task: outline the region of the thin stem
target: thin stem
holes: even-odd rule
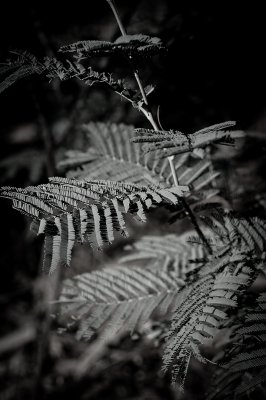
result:
[[[205,245],[208,250],[211,255],[212,253],[212,249],[210,245],[202,231],[198,223],[195,215],[189,205],[183,197],[180,198],[181,203],[189,217],[197,233],[203,244],[205,244]]]
[[[140,90],[143,100],[143,101],[146,106],[146,108],[140,107],[140,109],[156,131],[160,130],[159,129],[159,128],[153,117],[152,113],[149,109],[149,105],[147,97],[143,86],[141,81],[137,70],[134,70],[134,75]],[[120,30],[122,35],[125,36],[126,34],[126,30],[121,20],[116,8],[115,4],[113,0],[107,0],[113,12]],[[175,185],[178,186],[178,180],[176,174],[176,173],[173,162],[173,158],[169,157],[168,158]]]
[[[126,31],[120,18],[116,9],[115,4],[113,0],[107,0],[107,1],[111,8],[115,17],[120,30],[122,35],[124,36],[126,35]]]
[[[131,64],[134,70],[134,75],[142,96],[145,107],[141,106],[139,108],[147,119],[148,119],[152,126],[155,131],[160,130],[150,110],[148,100],[137,70],[136,70],[131,61]],[[210,245],[202,232],[195,216],[189,205],[183,197],[180,197],[180,201],[185,210],[190,218],[191,221],[195,228],[195,229],[203,243],[205,244],[211,255],[212,250]],[[122,36],[126,36],[126,30],[120,18],[116,8],[114,0],[107,0],[107,1],[111,8],[116,19],[118,25],[121,32]],[[174,156],[170,156],[168,159],[170,166],[175,186],[178,186],[179,184],[174,164],[173,162]]]
[[[178,178],[177,177],[175,168],[173,160],[174,160],[174,156],[169,156],[168,159],[173,177],[175,186],[178,186],[179,184]]]
[[[134,74],[136,80],[140,90],[143,100],[145,105],[148,106],[148,102],[147,97],[145,91],[141,82],[137,71],[135,71]]]
[[[161,123],[160,118],[160,105],[158,105],[157,110],[157,120],[161,130],[164,130]]]
[[[121,20],[116,8],[115,3],[113,0],[107,0],[107,1],[111,8],[116,19],[118,25],[121,32],[122,36],[126,36],[127,35],[126,30]],[[142,84],[137,70],[135,68],[134,71],[134,75],[140,90],[143,100],[145,105],[148,106],[148,102],[146,94]]]

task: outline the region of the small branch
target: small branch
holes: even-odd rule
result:
[[[164,130],[160,121],[160,105],[158,105],[157,110],[157,120],[161,130]]]
[[[141,81],[137,70],[136,70],[131,62],[134,71],[134,75],[142,96],[145,107],[141,106],[139,108],[140,110],[149,121],[156,132],[160,129],[155,121],[151,111],[150,110],[149,105],[145,91]],[[203,243],[205,244],[208,250],[212,255],[212,249],[200,228],[200,227],[194,214],[189,205],[183,197],[180,197],[180,201],[185,210],[190,218],[191,221],[195,228],[195,229]],[[121,32],[122,36],[126,36],[126,30],[120,18],[116,8],[114,0],[107,0],[107,1],[111,8],[116,19],[118,25]],[[179,186],[179,184],[174,164],[173,162],[174,156],[170,156],[168,159],[170,166],[175,186]]]
[[[147,97],[145,91],[141,82],[137,71],[135,71],[134,74],[136,80],[140,90],[143,100],[145,105],[148,106],[148,102]]]
[[[175,185],[176,186],[180,185],[179,184],[179,183],[176,172],[175,167],[173,162],[174,158],[174,156],[169,156],[168,159],[173,177]]]

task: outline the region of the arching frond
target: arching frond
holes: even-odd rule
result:
[[[228,318],[227,312],[231,309],[238,307],[238,297],[251,285],[257,274],[256,268],[250,268],[248,265],[249,256],[246,254],[239,254],[238,259],[225,255],[221,264],[220,273],[215,264],[215,273],[210,273],[210,265],[201,269],[200,274],[195,280],[184,289],[183,300],[177,308],[174,315],[171,328],[168,334],[164,356],[164,370],[171,370],[173,382],[175,382],[182,387],[184,383],[190,359],[194,357],[203,363],[207,360],[201,355],[200,348],[202,344],[210,343],[217,332],[221,322]]]
[[[232,127],[236,123],[232,121],[228,121],[223,123],[214,125],[191,134],[185,134],[179,131],[156,131],[149,129],[136,129],[135,132],[139,135],[134,137],[130,140],[135,143],[143,143],[143,151],[146,153],[155,153],[155,158],[162,158],[193,151],[194,149],[203,148],[213,143],[228,144],[232,144],[235,137],[241,137],[245,134],[241,131],[235,131],[233,132],[225,130],[228,127]]]
[[[54,58],[50,58],[46,57],[44,60],[44,71],[46,75],[50,80],[58,78],[63,81],[75,78],[81,81],[86,85],[91,86],[96,83],[105,84],[107,85],[115,91],[119,93],[123,93],[125,97],[127,97],[133,101],[137,95],[136,91],[128,87],[124,80],[120,79],[115,79],[111,73],[104,72],[100,72],[96,71],[90,67],[85,67],[81,64],[79,62],[67,60],[64,63]]]
[[[134,184],[99,180],[95,181],[86,180],[80,181],[73,179],[55,177],[49,179],[50,183],[24,189],[8,187],[0,188],[0,196],[12,199],[13,207],[26,214],[34,220],[33,229],[37,234],[45,233],[45,248],[44,269],[52,273],[59,263],[70,265],[72,249],[76,242],[89,242],[92,246],[100,248],[106,243],[111,243],[114,239],[114,230],[127,235],[126,225],[123,214],[128,213],[138,216],[141,221],[146,221],[145,212],[152,206],[171,204],[178,204],[180,197],[187,188],[182,186],[165,189],[154,186],[143,186]]]
[[[159,315],[165,316],[172,308],[176,306],[176,299],[179,289],[184,286],[184,281],[171,271],[151,268],[145,268],[133,266],[129,268],[120,266],[78,275],[63,282],[62,292],[59,300],[61,311],[61,318],[69,322],[69,317],[73,316],[80,324],[77,335],[81,338],[89,340],[94,333],[99,333],[103,338],[107,338],[121,331],[132,331],[146,322],[155,311]]]
[[[225,349],[219,359],[220,366],[215,369],[211,387],[207,396],[208,400],[229,398],[233,390],[236,398],[243,398],[243,395],[249,396],[256,389],[261,388],[264,395],[266,391],[265,385],[266,381],[266,347],[265,343],[266,335],[266,293],[261,293],[256,300],[255,305],[249,306],[245,306],[244,310],[240,310],[239,315],[232,317],[233,332],[231,342]]]
[[[56,58],[46,57],[42,60],[38,60],[35,56],[28,53],[20,52],[22,53],[15,53],[17,57],[13,60],[8,60],[7,64],[9,71],[15,70],[0,83],[0,93],[2,92],[18,80],[27,76],[35,74],[43,74],[50,80],[57,78],[63,81],[75,78],[81,81],[86,85],[91,86],[96,83],[108,85],[111,89],[120,94],[123,94],[123,96],[134,103],[139,101],[139,96],[137,91],[128,87],[124,80],[114,78],[111,73],[94,71],[91,67],[86,67],[76,61],[65,60],[64,62],[60,61]]]
[[[45,71],[45,66],[33,55],[25,51],[13,51],[12,53],[16,57],[12,60],[10,59],[3,63],[2,71],[5,75],[8,73],[10,74],[1,82],[0,87],[0,94],[18,80],[31,75],[36,74],[41,74]]]

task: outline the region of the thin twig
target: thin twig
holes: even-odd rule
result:
[[[158,105],[157,110],[157,120],[161,130],[164,130],[161,123],[160,118],[160,105]]]
[[[123,37],[127,35],[125,27],[124,27],[122,22],[117,11],[115,4],[113,0],[107,0],[107,1],[111,8],[113,12],[120,30]],[[134,75],[140,90],[143,100],[145,105],[148,106],[148,102],[146,94],[142,84],[137,70],[134,67]]]
[[[107,0],[107,1],[111,8],[115,17],[120,30],[122,35],[124,36],[126,35],[126,31],[119,16],[113,0]]]
[[[143,86],[139,76],[138,71],[134,67],[131,61],[131,64],[134,70],[134,75],[142,96],[145,107],[139,106],[140,111],[142,112],[149,121],[155,131],[160,130],[154,118],[150,109],[147,97]],[[195,229],[203,243],[205,244],[211,255],[212,250],[210,245],[204,235],[200,227],[194,214],[189,205],[183,197],[180,197],[180,201],[195,228]],[[111,8],[115,17],[120,30],[123,37],[127,34],[122,22],[117,11],[114,0],[107,0],[107,1]],[[173,161],[173,156],[169,156],[168,159],[170,166],[175,186],[178,186],[179,184],[175,168]]]

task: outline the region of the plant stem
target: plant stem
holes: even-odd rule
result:
[[[126,35],[126,31],[120,18],[117,11],[115,4],[113,0],[107,0],[107,1],[111,8],[115,17],[120,30],[122,35],[124,36]]]
[[[113,0],[107,0],[107,1],[111,8],[116,19],[118,25],[121,32],[122,36],[126,36],[127,35],[126,30],[121,20],[116,8],[115,3]],[[143,100],[145,105],[148,106],[148,102],[147,97],[142,84],[137,70],[135,68],[134,71],[134,75],[140,90]]]
[[[147,97],[145,91],[141,82],[137,71],[135,71],[134,74],[136,80],[140,90],[143,100],[145,105],[148,106],[148,102]]]
[[[160,130],[154,118],[150,109],[146,94],[137,70],[133,67],[134,71],[134,75],[140,91],[142,96],[145,107],[141,106],[139,108],[151,124],[154,130],[156,131]],[[211,247],[204,235],[200,227],[194,214],[189,205],[183,197],[180,197],[180,201],[185,210],[189,217],[194,227],[200,238],[205,245],[209,252],[212,253]],[[115,17],[120,30],[123,37],[127,34],[116,8],[114,0],[107,0],[107,1],[111,8]],[[174,164],[173,160],[175,156],[169,156],[168,159],[175,186],[178,186],[179,184]]]

